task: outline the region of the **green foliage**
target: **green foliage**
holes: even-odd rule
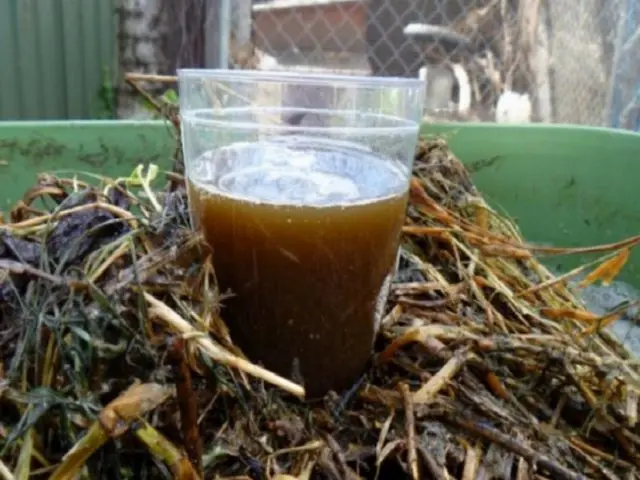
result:
[[[179,101],[177,92],[173,89],[168,89],[160,96],[155,99],[156,103],[161,105],[164,107],[168,106],[171,107],[178,107]],[[140,101],[145,110],[149,112],[153,119],[159,119],[164,118],[163,112],[159,112],[155,105],[150,102],[147,98],[140,97]]]
[[[97,119],[116,119],[116,89],[112,78],[111,69],[108,67],[103,67],[103,80],[98,90],[96,104],[93,117]]]

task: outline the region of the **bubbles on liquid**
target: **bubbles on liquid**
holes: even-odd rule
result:
[[[242,170],[230,173],[221,177],[218,185],[221,190],[234,193],[245,193],[255,198],[266,199],[273,203],[292,202],[317,203],[334,203],[345,202],[359,198],[360,192],[357,184],[351,179],[332,174],[315,171],[274,169],[268,166],[263,166],[255,168]]]
[[[391,159],[382,158],[359,146],[351,147],[344,142],[334,142],[326,139],[300,138],[289,136],[255,142],[245,142],[233,144],[215,151],[208,152],[195,161],[190,173],[191,179],[210,191],[223,193],[253,201],[281,204],[327,205],[346,204],[374,200],[401,193],[406,187],[406,181],[402,172],[396,167]]]

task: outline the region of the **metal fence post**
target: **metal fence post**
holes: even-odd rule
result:
[[[205,68],[227,68],[229,55],[229,43],[231,28],[231,14],[232,4],[231,0],[205,0],[207,3],[207,11],[205,27],[205,45],[204,64]]]

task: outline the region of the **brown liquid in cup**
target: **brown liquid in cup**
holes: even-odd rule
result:
[[[348,154],[341,150],[303,151],[299,166],[292,159],[298,155],[296,151],[279,154],[270,161],[257,152],[260,144],[244,144],[202,158],[201,168],[192,169],[188,186],[194,226],[202,230],[213,251],[216,274],[222,291],[231,290],[234,296],[224,301],[222,315],[230,330],[233,340],[250,359],[283,376],[298,381],[302,378],[308,398],[316,398],[331,390],[348,388],[362,372],[371,354],[376,322],[380,315],[381,288],[393,269],[407,201],[406,179],[392,164],[369,154]]]

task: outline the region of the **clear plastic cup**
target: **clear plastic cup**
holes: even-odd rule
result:
[[[363,77],[237,70],[187,70],[178,70],[183,150],[193,226],[204,234],[213,251],[213,259],[220,288],[234,295],[224,301],[222,313],[233,339],[249,359],[304,385],[308,399],[349,387],[363,371],[369,358],[395,266],[424,99],[424,83],[417,79]]]

